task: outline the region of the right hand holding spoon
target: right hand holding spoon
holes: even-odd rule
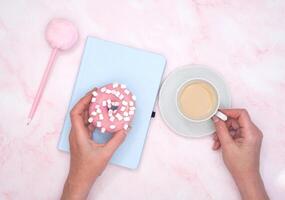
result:
[[[223,109],[222,112],[230,118],[225,122],[221,120],[217,117],[212,117],[216,128],[216,133],[213,138],[214,140],[213,149],[217,150],[221,148],[224,162],[228,169],[232,175],[240,191],[242,198],[246,200],[248,199],[253,200],[257,199],[260,200],[269,199],[266,193],[263,183],[262,179],[259,172],[259,165],[260,151],[262,140],[262,133],[251,120],[249,115],[247,111],[243,109]]]

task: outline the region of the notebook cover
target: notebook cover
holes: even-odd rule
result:
[[[166,61],[163,56],[150,52],[125,46],[93,37],[88,37],[86,41],[84,52],[82,58],[80,67],[74,87],[67,114],[65,119],[58,146],[59,150],[69,151],[69,144],[68,137],[71,125],[70,121],[69,112],[79,99],[95,86],[99,87],[112,82],[117,82],[126,84],[129,90],[133,92],[137,97],[136,104],[136,113],[132,124],[132,128],[124,142],[115,153],[110,161],[111,163],[132,169],[136,169],[138,167],[151,118],[152,113],[165,67]],[[110,134],[102,133],[95,131],[92,138],[97,142],[104,143],[110,138]]]

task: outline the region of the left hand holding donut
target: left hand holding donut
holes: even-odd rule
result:
[[[70,168],[68,176],[66,181],[61,199],[86,199],[88,195],[89,191],[97,177],[103,172],[106,166],[111,158],[113,154],[120,145],[124,140],[126,136],[126,130],[121,130],[117,131],[109,141],[105,144],[99,144],[92,140],[92,133],[95,129],[93,125],[88,123],[88,110],[90,102],[92,97],[92,93],[90,92],[75,105],[70,114],[72,126],[71,131],[69,136],[71,157],[70,162]]]

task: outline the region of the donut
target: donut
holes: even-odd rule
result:
[[[135,104],[136,98],[131,91],[127,89],[126,85],[117,83],[112,83],[101,87],[92,92],[92,97],[89,108],[89,116],[88,121],[91,125],[91,123],[103,133],[107,132],[108,133],[113,133],[117,131],[122,129],[127,130],[131,123],[133,119],[135,112],[136,107]]]

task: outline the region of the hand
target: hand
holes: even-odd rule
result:
[[[90,91],[86,96],[81,99],[74,107],[71,112],[70,116],[72,125],[71,130],[69,137],[71,158],[70,161],[70,168],[68,177],[65,184],[63,193],[61,199],[86,199],[88,195],[90,189],[97,177],[100,176],[103,171],[111,158],[113,154],[123,141],[126,136],[126,134],[123,130],[116,132],[112,138],[105,144],[99,144],[92,140],[92,134],[95,129],[93,125],[88,123],[88,112],[89,104],[93,95]]]
[[[260,151],[262,140],[262,133],[251,120],[249,115],[246,110],[242,109],[225,109],[221,111],[230,118],[225,122],[216,117],[212,117],[216,128],[216,133],[214,136],[214,140],[213,149],[218,150],[221,146],[223,158],[225,164],[232,175],[242,195],[243,199],[248,199],[252,200],[256,199],[261,200],[265,199],[269,199],[266,193],[259,171],[259,165]]]

